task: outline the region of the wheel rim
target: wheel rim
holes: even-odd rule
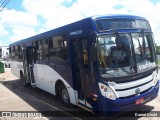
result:
[[[62,98],[65,103],[69,103],[69,96],[68,92],[66,88],[62,89]]]

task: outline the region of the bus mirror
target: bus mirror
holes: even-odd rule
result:
[[[93,44],[90,48],[91,59],[94,61],[96,61],[97,55],[97,49]]]

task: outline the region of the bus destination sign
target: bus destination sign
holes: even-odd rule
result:
[[[123,28],[134,28],[132,26],[135,24],[132,22],[120,22],[116,21],[118,22],[111,22],[111,29],[116,29],[120,28],[118,29]]]
[[[148,21],[144,20],[127,19],[120,19],[116,18],[118,19],[102,19],[96,20],[96,23],[98,31],[103,31],[111,29],[151,29],[149,24]]]

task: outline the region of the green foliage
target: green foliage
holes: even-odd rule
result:
[[[160,54],[160,46],[156,46],[156,50],[157,54]]]
[[[160,59],[158,59],[158,65],[160,65]]]

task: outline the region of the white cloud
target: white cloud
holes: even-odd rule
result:
[[[5,29],[0,23],[0,36],[3,36],[8,34],[8,31],[6,30]]]
[[[38,24],[38,20],[36,15],[26,12],[12,10],[8,10],[3,12],[0,14],[0,31],[4,31],[0,33],[3,35],[7,35],[8,32],[4,29],[6,29],[10,30],[8,35],[14,35],[9,38],[8,39],[13,42],[24,38],[27,37],[32,36],[30,35],[35,35],[36,33],[34,29]]]
[[[56,14],[58,13],[56,13],[59,8],[63,6],[61,4],[66,0],[33,0],[35,1],[31,0],[23,0],[23,5],[26,10],[31,13],[35,13],[34,14],[42,16],[44,19],[48,19],[53,17],[55,13]]]
[[[46,20],[46,23],[44,23],[44,28],[51,29],[67,24],[79,19],[84,18],[80,15],[79,14],[79,9],[77,12],[77,10],[72,8],[68,8],[64,6],[63,7],[63,3],[69,3],[73,1],[71,0],[40,0],[23,0],[23,5],[26,10],[30,13],[34,14],[41,17],[45,20]]]
[[[0,46],[5,46],[1,41],[0,42]]]
[[[13,43],[14,42],[18,40],[24,39],[28,37],[32,36],[36,34],[35,30],[31,27],[15,27],[12,31],[14,35],[10,37],[10,39]]]
[[[30,13],[18,11],[12,10],[8,10],[1,14],[1,24],[2,24],[7,27],[11,27],[11,28],[15,26],[34,26],[38,25],[38,21],[36,15]]]

